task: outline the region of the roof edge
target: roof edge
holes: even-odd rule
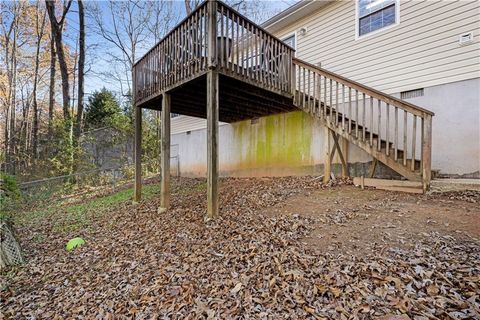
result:
[[[323,7],[327,4],[332,2],[335,0],[300,0],[300,1],[289,7],[261,24],[261,26],[271,32],[274,32],[289,24],[310,14],[314,11]]]

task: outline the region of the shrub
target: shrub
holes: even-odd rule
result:
[[[21,193],[15,177],[10,175],[5,174],[1,173],[0,176],[0,217],[5,219],[6,215],[5,211],[21,199]]]

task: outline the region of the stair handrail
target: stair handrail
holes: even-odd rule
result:
[[[432,124],[433,112],[393,96],[354,81],[294,57],[292,61],[292,94],[294,98],[294,104],[308,112],[315,115],[324,121],[328,128],[335,131],[348,140],[355,143],[374,157],[409,179],[414,180],[420,177],[423,183],[424,191],[429,189],[431,174]],[[367,121],[367,111],[366,101],[370,102],[370,121]],[[416,167],[418,153],[420,157],[420,174]],[[403,126],[399,119],[399,110],[403,110]],[[416,149],[417,139],[420,140],[420,150]],[[421,119],[420,128],[417,127],[417,117]],[[385,110],[383,120],[381,110]],[[375,99],[377,109],[373,108]],[[392,109],[394,118],[390,118]],[[399,131],[403,131],[403,135],[399,136]],[[352,100],[352,90],[355,95]],[[410,129],[408,118],[412,125]],[[347,99],[346,88],[348,93],[348,102]],[[402,159],[398,158],[401,153]],[[374,118],[375,110],[377,114]]]
[[[356,89],[367,94],[368,95],[406,110],[416,115],[422,117],[424,113],[431,116],[435,116],[434,112],[423,108],[398,98],[362,84],[317,66],[294,57],[292,60],[295,65],[299,65],[304,67],[308,69],[314,70],[323,75],[342,84],[347,85],[353,89]]]

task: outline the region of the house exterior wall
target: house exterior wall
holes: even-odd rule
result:
[[[335,1],[284,28],[275,30],[274,34],[282,39],[304,28],[308,29],[304,36],[296,35],[296,56],[313,64],[321,63],[322,67],[356,81],[399,97],[402,91],[424,88],[424,96],[406,100],[435,112],[433,127],[432,169],[439,170],[441,175],[458,175],[468,177],[480,177],[480,1],[423,1],[401,1],[399,23],[360,38],[356,39],[356,1]],[[260,118],[253,124],[249,121],[221,125],[219,134],[220,170],[222,175],[251,176],[304,174],[323,174],[325,128],[307,114],[300,111],[291,113]],[[180,173],[187,176],[206,176],[206,133],[204,120],[183,119],[177,126],[172,120],[172,144],[178,145]],[[350,174],[358,176],[366,173],[371,157],[354,145],[349,144]],[[459,34],[473,31],[474,41],[467,45],[459,45]],[[340,163],[337,155],[333,163]]]
[[[255,124],[249,120],[231,124],[221,123],[219,130],[220,171],[223,176],[263,176],[309,174],[323,174],[325,129],[318,121],[302,111],[259,118]],[[480,179],[480,79],[472,79],[425,88],[423,96],[406,100],[418,105],[428,105],[428,109],[436,113],[433,123],[432,170],[439,170],[440,176],[456,176]],[[206,176],[206,124],[204,119],[182,116],[172,120],[172,135],[171,142],[175,147],[173,168],[185,176]],[[354,145],[349,143],[348,161],[351,175],[357,176],[368,172],[368,164],[372,159],[368,154]],[[383,167],[382,175],[386,177],[392,174]],[[336,154],[333,163],[340,164],[340,160]],[[193,127],[197,130],[187,130]]]
[[[219,127],[219,168],[221,176],[278,176],[316,174],[323,174],[323,164],[325,151],[325,129],[317,119],[302,111],[297,111],[259,118],[252,122],[251,120],[237,122],[232,124],[224,124]],[[171,135],[171,144],[178,149],[178,155],[179,171],[182,176],[199,177],[206,176],[207,162],[206,128],[182,132]],[[350,146],[348,155],[350,163],[367,163],[372,160],[370,156],[355,146]],[[337,154],[333,160],[333,164],[339,164],[340,160]],[[351,166],[352,173],[363,168]],[[172,121],[172,131],[175,126],[177,121]],[[172,159],[175,163],[178,159]]]
[[[387,93],[400,97],[400,92],[424,88],[424,96],[407,100],[434,112],[433,127],[432,169],[440,170],[441,175],[463,175],[467,177],[478,177],[480,169],[480,100],[480,2],[471,0],[461,1],[400,1],[399,23],[358,38],[356,34],[356,1],[335,1],[299,20],[295,21],[280,29],[276,28],[274,34],[281,38],[296,34],[296,54],[298,58],[314,64],[320,63],[323,68]],[[462,46],[459,42],[460,34],[473,32],[473,42]],[[302,36],[296,31],[306,27],[306,34]]]
[[[432,125],[433,142],[432,149],[432,169],[438,169],[441,176],[462,176],[466,178],[480,178],[480,78],[466,80],[424,88],[424,96],[408,99],[411,103],[424,106],[435,113]]]
[[[304,35],[297,34],[296,45],[297,57],[308,62],[316,64],[320,63],[323,68],[387,93],[393,93],[480,77],[480,2],[472,0],[458,1],[438,1],[434,0],[416,1],[400,1],[399,23],[356,39],[356,1],[335,1],[302,19],[274,32],[277,37],[284,38],[304,28],[308,31]],[[473,32],[474,40],[471,44],[459,45],[459,36],[467,32]]]

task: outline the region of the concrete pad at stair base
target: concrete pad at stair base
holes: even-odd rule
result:
[[[439,192],[460,191],[471,190],[480,191],[480,179],[450,179],[446,178],[444,179],[436,179],[431,181],[431,188],[430,192]]]

